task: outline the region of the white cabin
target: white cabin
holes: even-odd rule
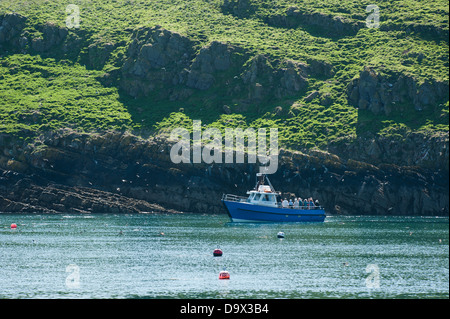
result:
[[[258,188],[265,187],[269,187],[269,189],[266,189],[258,190],[259,191],[253,190],[246,193],[250,195],[249,196],[246,202],[256,205],[269,206],[274,207],[278,207],[276,193],[275,193],[271,191],[269,186],[262,185]]]

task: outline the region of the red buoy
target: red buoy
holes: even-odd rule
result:
[[[223,254],[222,250],[219,248],[215,249],[213,252],[213,256],[217,257],[218,256],[222,256]]]
[[[10,227],[12,228],[10,229],[16,229],[17,227],[18,226],[14,223],[12,223]]]
[[[230,275],[228,271],[224,270],[220,272],[219,275],[219,279],[222,280],[228,280],[230,279]]]

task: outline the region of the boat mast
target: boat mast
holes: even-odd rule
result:
[[[257,181],[255,186],[255,190],[259,190],[258,189],[260,185],[264,185],[264,175],[262,173],[258,173],[256,174],[257,178]]]
[[[266,179],[270,187],[272,192],[275,193],[276,193],[275,190],[270,181],[266,175],[262,173],[258,173],[256,174],[257,178],[257,182],[255,188],[255,190],[259,190],[258,189],[260,185],[264,185],[264,180]]]
[[[275,193],[276,193],[275,190],[267,176],[265,176],[266,179],[270,187],[272,192]]]

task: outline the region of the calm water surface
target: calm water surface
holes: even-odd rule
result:
[[[0,298],[449,298],[449,219],[425,217],[327,217],[326,223],[298,224],[243,224],[229,223],[228,217],[191,214],[164,215],[160,214],[113,215],[34,215],[0,214]],[[230,272],[231,280],[218,280],[218,273],[225,268]],[[223,257],[213,257],[212,251],[218,246],[224,250]],[[279,231],[285,232],[285,239],[276,238]],[[17,230],[10,229],[11,223],[17,223]]]

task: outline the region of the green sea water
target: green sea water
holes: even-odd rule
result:
[[[70,215],[60,214],[38,215],[0,214],[0,298],[245,298],[286,298],[291,299],[328,298],[449,298],[449,219],[430,217],[329,216],[324,223],[272,224],[246,224],[230,223],[226,215],[175,214],[93,215]],[[230,280],[218,280],[219,272],[224,269],[230,272]],[[223,251],[223,257],[213,257],[213,250],[219,246]],[[279,231],[285,232],[285,239],[276,238]],[[12,223],[18,224],[16,229],[9,228]]]

